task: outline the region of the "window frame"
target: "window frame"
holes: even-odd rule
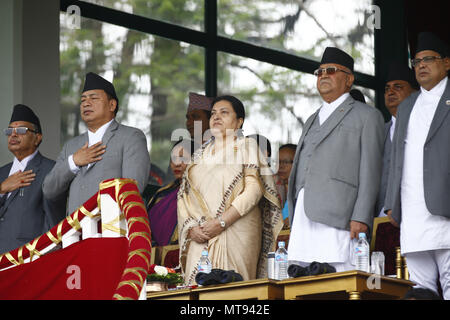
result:
[[[205,51],[205,92],[207,96],[217,96],[217,55],[219,51],[264,62],[296,71],[312,74],[318,67],[320,63],[316,61],[291,54],[278,50],[252,44],[242,41],[220,36],[217,31],[218,18],[217,5],[217,0],[204,0],[204,31],[200,31],[155,19],[132,14],[106,7],[86,2],[74,0],[60,0],[60,10],[66,13],[69,6],[74,5],[79,6],[81,16],[149,34],[154,35],[203,47]],[[355,85],[375,90],[375,107],[381,110],[381,103],[378,91],[382,82],[375,67],[375,76],[355,71]],[[375,42],[374,47],[375,61],[377,61],[377,53],[378,39],[377,30],[375,30]]]

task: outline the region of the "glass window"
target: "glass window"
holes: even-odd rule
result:
[[[114,84],[119,100],[119,110],[116,118],[120,123],[139,128],[146,134],[151,161],[164,171],[168,168],[172,143],[171,134],[176,129],[185,127],[185,118],[188,102],[188,92],[192,91],[200,93],[204,92],[204,48],[147,34],[86,18],[81,18],[81,29],[72,29],[64,27],[64,13],[61,14],[60,45],[61,109],[62,115],[61,122],[63,142],[86,131],[86,127],[80,117],[79,106],[85,74],[90,71],[98,73]]]
[[[303,126],[306,121],[321,105],[321,100],[316,88],[316,77],[310,74],[300,72],[254,60],[224,53],[218,53],[218,88],[219,94],[232,94],[242,101],[246,109],[246,117],[243,128],[244,135],[259,134],[269,139],[275,156],[278,146],[287,143],[297,143],[301,135]]]
[[[150,1],[146,0],[81,0],[83,1],[103,6],[136,15],[159,20],[201,31],[204,30],[204,0],[154,0]]]
[[[329,46],[339,47],[350,54],[355,58],[355,70],[372,75],[375,73],[374,62],[374,31],[372,26],[374,19],[374,13],[371,0],[312,0],[308,1],[286,0],[218,0],[218,31],[221,35],[263,46],[285,51],[319,62],[325,48]]]

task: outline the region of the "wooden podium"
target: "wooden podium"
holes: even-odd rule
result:
[[[193,300],[242,300],[246,299],[269,300],[314,299],[348,299],[352,300],[367,299],[400,299],[415,284],[411,281],[372,274],[354,270],[344,272],[287,279],[280,281],[268,279],[260,279],[237,282],[221,285],[214,285],[196,288],[147,293],[147,299],[152,300],[162,299]]]
[[[277,284],[283,287],[283,299],[287,300],[294,299],[348,299],[352,300],[369,299],[397,299],[402,298],[407,291],[415,284],[406,280],[384,276],[380,276],[373,274],[354,270],[350,271],[313,276],[287,279],[282,281],[278,281]]]

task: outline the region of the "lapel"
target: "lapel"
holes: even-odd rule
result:
[[[304,128],[303,128],[301,137],[300,138],[296,149],[296,153],[294,157],[294,161],[293,166],[291,170],[291,172],[296,172],[297,165],[300,155],[304,139],[310,128],[312,124],[315,120],[318,115],[320,108],[311,116],[310,117],[305,124]]]
[[[390,131],[392,124],[393,126],[392,120],[388,121],[385,126],[385,130],[384,134],[385,133],[384,137],[385,143],[389,136],[389,141],[390,139]]]
[[[79,141],[79,146],[78,146],[75,148],[77,149],[72,152],[74,153],[79,149],[87,142],[89,143],[89,139],[88,132],[86,131],[79,137],[81,137]],[[84,174],[87,170],[87,166],[84,166],[80,168],[80,174]]]
[[[33,159],[28,163],[26,169],[25,167],[25,171],[32,169],[31,170],[36,174],[36,178],[40,169],[40,165],[42,158],[41,154],[38,151],[37,153]],[[14,190],[11,194],[6,200],[3,206],[0,211],[0,217],[3,216],[6,211],[6,210],[11,203],[15,198],[19,192],[21,188]],[[31,185],[26,188],[30,188],[33,186]],[[11,168],[10,166],[9,169]]]
[[[26,168],[24,169],[27,170],[33,170],[33,173],[35,173],[37,178],[38,172],[39,172],[41,163],[43,158],[39,151],[38,151],[34,158],[28,163]]]
[[[405,105],[401,110],[401,115],[397,117],[396,121],[398,122],[398,125],[395,131],[394,136],[398,136],[398,137],[397,141],[401,142],[399,146],[403,151],[405,145],[404,142],[406,138],[406,135],[410,117],[410,115],[418,97],[420,93],[420,91],[416,91],[418,92],[415,92],[410,95],[411,101],[406,104]],[[402,102],[399,107],[402,106]],[[399,115],[398,112],[397,115]]]
[[[10,198],[6,199],[7,195],[6,193],[1,200],[0,209],[0,219],[4,214],[5,212],[7,207],[7,203],[9,199]],[[4,169],[5,175],[1,177],[2,179],[3,180],[7,178],[12,166],[13,162],[9,163]]]
[[[450,80],[447,80],[447,84],[443,94],[440,99],[434,116],[425,142],[426,144],[434,135],[442,124],[450,109],[450,105],[447,105],[447,101],[450,101]]]
[[[102,138],[102,144],[107,146],[107,145],[110,140],[115,134],[116,130],[117,130],[119,125],[117,121],[115,120],[113,120],[110,125],[109,125]],[[96,164],[98,162],[94,162],[88,169],[88,165],[84,167],[84,172],[82,173],[85,173],[92,169]],[[89,139],[88,134],[86,131],[87,139],[88,140]]]
[[[320,109],[320,107],[310,118],[305,125],[305,126],[303,129],[301,138],[299,142],[298,146],[301,149],[304,139],[311,127],[314,122],[318,116]]]
[[[333,112],[328,118],[322,125],[322,129],[319,134],[317,142],[316,147],[327,137],[342,120],[346,115],[353,107],[355,101],[350,97],[346,98]]]

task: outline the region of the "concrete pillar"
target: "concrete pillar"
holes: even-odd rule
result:
[[[60,6],[58,0],[37,1],[33,0],[1,0],[0,5],[0,39],[2,43],[0,47],[0,106],[0,129],[7,127],[11,116],[12,109],[15,104],[22,103],[31,107],[36,113],[40,119],[43,132],[43,141],[39,149],[42,154],[54,160],[60,151],[60,113],[59,40],[59,16]],[[14,157],[8,150],[6,137],[0,136],[0,165],[4,165]]]

